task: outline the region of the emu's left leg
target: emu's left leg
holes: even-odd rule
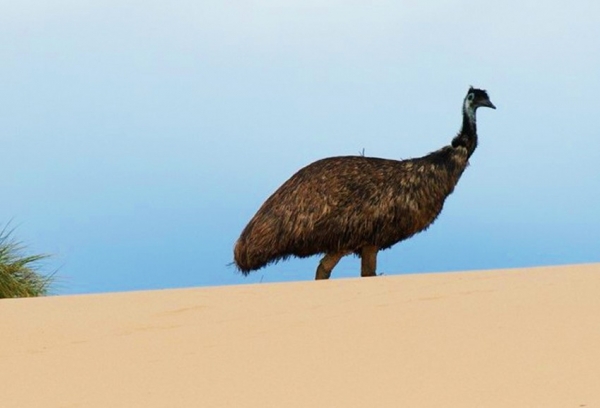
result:
[[[365,277],[366,276],[376,276],[376,259],[379,248],[375,246],[366,246],[361,249],[361,276]]]
[[[315,280],[325,279],[329,279],[332,270],[337,264],[342,257],[348,254],[348,252],[339,252],[335,253],[327,253],[321,260],[317,269]]]

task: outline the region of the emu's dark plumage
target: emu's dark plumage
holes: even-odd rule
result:
[[[304,257],[322,253],[326,254],[317,271],[317,278],[326,278],[342,256],[353,252],[362,256],[362,276],[374,275],[377,250],[385,249],[426,229],[441,212],[445,199],[453,190],[477,145],[475,111],[480,105],[494,108],[485,91],[470,88],[463,105],[463,127],[451,144],[420,158],[399,161],[358,156],[333,157],[317,161],[301,169],[280,187],[262,206],[243,231],[234,248],[235,263],[245,275],[270,263],[293,256]]]

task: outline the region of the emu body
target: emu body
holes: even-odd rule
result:
[[[428,228],[442,211],[444,201],[453,191],[477,145],[477,138],[475,114],[477,108],[483,106],[494,108],[485,91],[470,88],[463,104],[463,127],[451,144],[422,157],[401,161],[359,156],[331,157],[314,162],[298,171],[268,198],[242,232],[234,248],[234,258],[239,269],[245,274],[291,256],[302,257],[325,253],[317,268],[316,279],[327,279],[340,259],[347,254],[355,253],[361,257],[361,276],[374,276],[376,272],[376,259],[377,253]]]

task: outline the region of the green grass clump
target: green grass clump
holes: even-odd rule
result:
[[[52,275],[44,275],[39,271],[40,267],[40,262],[49,256],[42,254],[34,255],[24,255],[25,248],[20,242],[16,241],[11,237],[14,230],[7,230],[6,227],[0,231],[0,298],[33,297],[46,295],[52,280]]]

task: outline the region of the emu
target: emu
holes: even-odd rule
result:
[[[486,91],[470,87],[462,105],[462,128],[449,144],[422,157],[399,161],[373,157],[355,156],[332,157],[319,160],[299,170],[269,197],[244,229],[235,245],[234,258],[238,269],[245,275],[264,266],[293,256],[306,257],[318,254],[325,254],[318,264],[316,279],[329,279],[332,270],[342,257],[353,253],[361,257],[361,276],[376,276],[376,254],[428,228],[441,212],[445,200],[453,191],[478,143],[476,124],[476,112],[479,107],[495,108]]]

